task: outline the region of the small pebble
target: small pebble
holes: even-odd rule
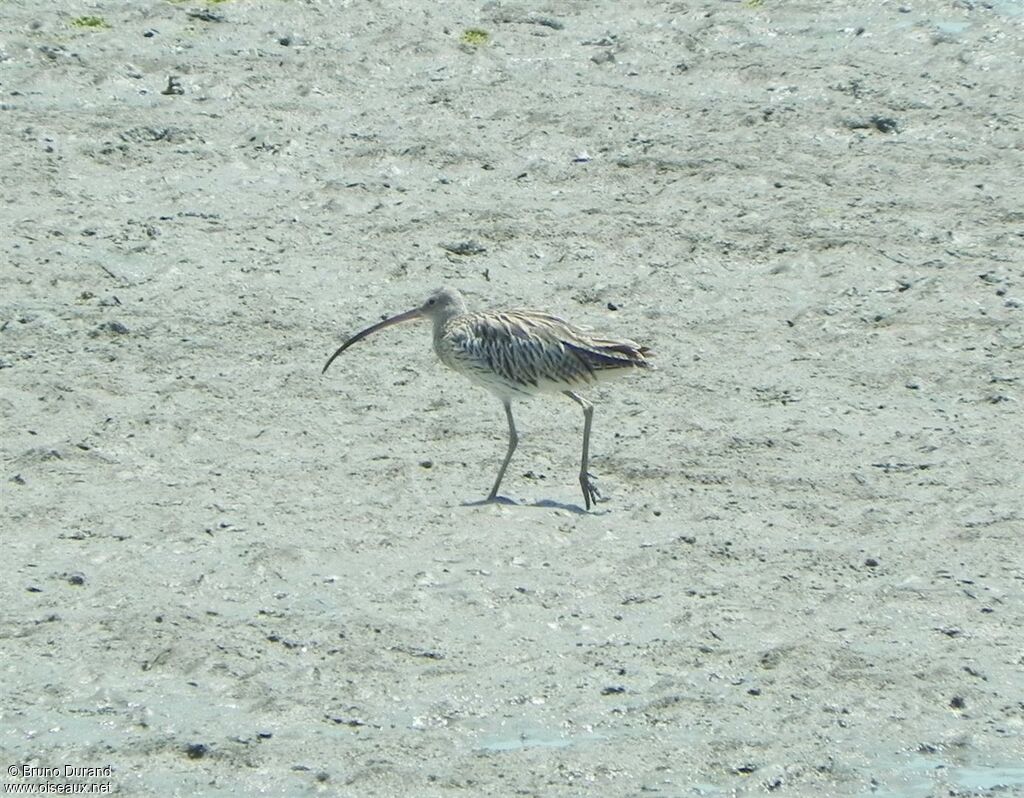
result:
[[[167,86],[160,92],[164,95],[183,95],[185,92],[183,87],[182,87],[178,78],[170,75],[167,80]]]
[[[189,759],[199,759],[204,757],[209,752],[209,748],[205,744],[199,743],[191,743],[184,750]]]

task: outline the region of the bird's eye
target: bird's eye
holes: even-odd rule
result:
[[[436,303],[436,299],[434,298],[430,298],[427,304],[431,306],[435,305]]]

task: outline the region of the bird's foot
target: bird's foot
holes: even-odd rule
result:
[[[594,484],[594,479],[592,475],[586,472],[580,473],[580,482],[583,492],[585,503],[585,508],[589,511],[592,505],[596,505],[598,501],[604,499]]]
[[[487,503],[493,503],[497,504],[514,506],[520,504],[520,502],[512,498],[501,495],[496,495],[493,499],[489,499]]]
[[[491,493],[486,498],[474,501],[464,502],[462,506],[482,506],[490,504],[515,505],[519,503],[515,500],[495,493]]]

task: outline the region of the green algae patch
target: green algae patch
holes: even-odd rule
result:
[[[71,19],[71,25],[78,28],[95,30],[108,29],[111,27],[102,17],[96,16],[84,16]]]
[[[460,36],[460,42],[471,47],[479,47],[487,44],[490,38],[490,34],[485,30],[477,28],[469,28],[464,30]]]

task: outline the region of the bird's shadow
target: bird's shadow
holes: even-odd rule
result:
[[[461,502],[462,507],[477,507],[492,504],[500,504],[508,506],[559,509],[578,515],[585,515],[606,514],[607,510],[602,511],[597,509],[591,511],[575,504],[569,504],[547,499],[531,502],[520,502],[504,496],[498,496],[492,499],[485,499],[473,501]]]

